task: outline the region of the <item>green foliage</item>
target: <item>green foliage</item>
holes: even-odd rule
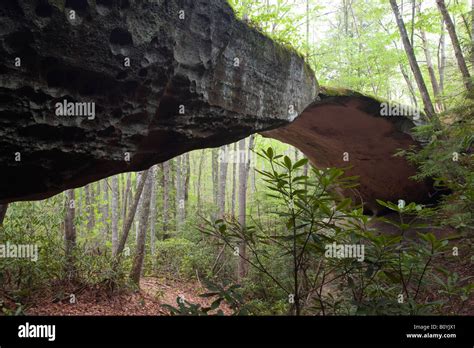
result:
[[[304,159],[295,162],[269,148],[259,153],[269,164],[270,169],[259,171],[267,185],[267,195],[272,201],[273,213],[279,221],[279,229],[270,229],[266,224],[254,218],[253,225],[241,226],[234,219],[220,219],[214,222],[208,221],[202,232],[223,241],[231,248],[245,240],[248,250],[247,260],[252,270],[243,281],[244,295],[251,300],[247,303],[250,312],[258,311],[265,314],[280,314],[365,315],[400,314],[411,315],[441,313],[466,301],[473,288],[466,284],[469,278],[459,278],[443,281],[440,275],[447,271],[442,261],[451,250],[450,241],[458,236],[438,238],[431,232],[426,232],[427,225],[422,222],[433,218],[435,210],[412,202],[407,204],[400,202],[396,204],[379,200],[379,204],[397,213],[399,219],[379,217],[379,220],[396,228],[397,233],[381,234],[367,227],[368,218],[362,214],[362,208],[352,207],[351,199],[335,199],[332,190],[336,187],[354,187],[353,178],[346,178],[342,169],[312,170],[317,182],[311,182],[299,171],[308,161]],[[338,257],[327,253],[331,245],[363,247],[362,258],[351,256]],[[432,294],[437,288],[439,292],[435,300]],[[459,291],[454,293],[453,281]],[[288,300],[289,296],[294,298],[294,303]]]
[[[229,0],[229,3],[233,8],[239,18],[246,18],[248,23],[269,36],[275,41],[287,47],[293,48],[300,52],[307,52],[307,45],[305,39],[301,32],[300,28],[306,21],[306,17],[313,17],[322,7],[312,0],[309,9],[308,13],[300,11],[302,6],[306,7],[306,1],[299,0],[292,2],[282,0],[278,0],[266,3],[246,0]]]
[[[63,248],[61,236],[56,233],[61,222],[60,215],[61,210],[56,209],[61,200],[57,197],[42,206],[36,202],[26,202],[12,204],[7,221],[0,229],[0,245],[30,245],[37,249],[37,260],[35,261],[30,258],[0,258],[0,290],[4,292],[13,300],[20,303],[27,301],[35,292],[48,285],[50,281],[60,279],[63,275],[63,265],[64,259],[57,252]]]
[[[163,307],[169,310],[171,315],[186,315],[197,316],[220,315],[224,315],[223,310],[219,307],[225,304],[232,310],[232,315],[245,315],[247,312],[245,306],[242,301],[242,297],[239,291],[240,285],[225,285],[223,286],[206,279],[203,279],[203,283],[209,292],[198,295],[203,298],[212,298],[213,300],[210,306],[203,306],[199,304],[192,303],[178,296],[176,300],[177,306],[175,307],[168,305],[163,305]]]
[[[288,299],[288,308],[296,314],[300,314],[305,305],[304,301],[317,287],[319,274],[314,275],[315,255],[324,250],[323,243],[329,240],[331,234],[341,229],[335,224],[349,213],[346,209],[351,203],[349,199],[336,204],[332,190],[336,187],[354,187],[353,177],[344,177],[341,169],[332,168],[325,170],[312,169],[313,175],[317,178],[316,183],[309,181],[307,175],[302,174],[302,169],[308,163],[306,158],[293,163],[289,157],[277,154],[271,147],[258,154],[270,164],[270,170],[258,170],[266,184],[268,197],[273,200],[274,213],[281,223],[278,231],[267,231],[265,225],[256,221],[255,225],[240,226],[238,222],[231,219],[208,222],[208,227],[201,230],[202,232],[219,238],[231,248],[244,240],[251,255],[246,261],[254,268],[271,280],[274,286],[278,287]],[[269,260],[281,260],[282,264],[293,265],[285,272],[275,272],[276,268],[269,264]],[[314,284],[310,286],[301,288],[299,284]],[[270,246],[274,246],[273,252]]]
[[[180,238],[171,238],[163,241],[157,241],[156,246],[156,267],[155,272],[159,274],[170,274],[177,277],[190,278],[196,276],[196,272],[201,275],[209,276],[213,261],[212,254],[209,249],[203,245],[199,245],[186,239]]]
[[[472,100],[466,99],[463,105],[448,112],[444,115],[453,119],[447,124],[441,124],[435,121],[415,129],[416,136],[428,140],[424,147],[420,149],[411,149],[399,152],[399,155],[403,155],[419,167],[419,172],[413,178],[419,180],[434,178],[436,187],[445,193],[437,210],[436,221],[443,225],[450,225],[459,230],[470,231],[474,230],[474,157],[472,151],[474,136],[474,105]]]

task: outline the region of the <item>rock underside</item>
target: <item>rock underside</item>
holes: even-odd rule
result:
[[[200,1],[66,0],[4,0],[0,9],[0,160],[0,204],[14,201],[43,199],[69,188],[77,187],[122,172],[142,170],[194,149],[221,146],[257,132],[299,147],[318,166],[353,166],[347,174],[360,176],[360,186],[356,194],[365,202],[374,202],[375,198],[391,200],[401,199],[422,201],[427,198],[429,184],[413,182],[408,178],[416,172],[405,160],[391,156],[398,149],[418,144],[409,133],[414,124],[406,117],[380,117],[380,101],[354,93],[332,95],[320,90],[314,74],[299,55],[280,46],[236,18],[226,2],[215,0]],[[57,103],[94,103],[95,117],[56,115]],[[349,162],[343,162],[344,151],[349,154]]]
[[[226,1],[209,0],[201,1],[65,0],[3,0],[0,9],[0,145],[0,202],[40,199],[121,172],[142,170],[193,149],[218,146],[239,140],[249,134],[288,123],[316,97],[318,88],[314,74],[301,57],[283,48],[236,18]],[[95,118],[59,116],[55,115],[55,104],[62,101],[95,103]],[[17,58],[21,59],[21,66],[16,66]]]
[[[349,91],[344,91],[335,96],[323,89],[316,101],[306,108],[304,112],[293,122],[280,128],[264,132],[263,135],[291,144],[301,150],[316,166],[321,168],[332,167],[346,168],[346,176],[358,176],[359,186],[342,194],[350,196],[373,212],[377,212],[379,208],[376,199],[395,201],[402,199],[408,202],[426,202],[430,200],[432,185],[428,182],[417,182],[409,178],[416,174],[416,169],[403,158],[394,156],[398,150],[421,146],[410,132],[414,126],[418,115],[413,115],[415,120],[407,116],[383,116],[383,107],[382,102],[367,96]]]

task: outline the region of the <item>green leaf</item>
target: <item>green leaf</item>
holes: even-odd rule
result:
[[[284,164],[287,169],[290,170],[292,169],[292,164],[291,159],[287,156],[285,156],[284,159]]]
[[[296,162],[293,166],[293,170],[294,170],[307,164],[308,163],[308,159],[307,158],[303,158]]]
[[[272,148],[270,147],[269,147],[266,152],[267,157],[271,160],[273,159],[274,153]]]
[[[344,200],[339,203],[336,207],[336,211],[340,211],[344,209],[349,206],[352,202],[351,198],[345,198]]]

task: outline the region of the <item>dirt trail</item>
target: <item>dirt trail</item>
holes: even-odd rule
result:
[[[187,301],[194,303],[199,303],[204,306],[211,303],[213,299],[202,298],[198,295],[207,292],[197,281],[180,281],[166,278],[145,277],[141,279],[139,292],[129,292],[108,296],[103,290],[89,289],[84,290],[77,294],[75,303],[70,303],[70,295],[66,293],[62,301],[54,300],[54,296],[49,295],[39,300],[30,308],[25,311],[27,315],[115,315],[119,316],[124,315],[169,315],[169,311],[161,306],[167,304],[177,307],[176,298],[181,295]],[[229,314],[229,309],[223,308],[224,313]]]

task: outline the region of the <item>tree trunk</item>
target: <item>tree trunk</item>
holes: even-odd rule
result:
[[[245,227],[246,219],[246,195],[247,179],[245,176],[246,171],[245,168],[245,139],[242,139],[239,143],[239,195],[238,193],[239,201],[239,208],[238,221],[242,229],[246,228]],[[245,277],[246,273],[246,266],[244,258],[246,258],[246,245],[245,241],[241,241],[239,245],[239,255],[241,256],[238,260],[238,264],[237,277],[238,281]]]
[[[85,201],[87,208],[88,215],[87,230],[90,231],[93,229],[94,225],[94,212],[93,199],[91,185],[86,185],[85,188]]]
[[[206,150],[201,150],[201,152],[198,170],[197,187],[196,191],[197,197],[197,208],[198,216],[201,212],[201,208],[202,210],[201,204],[202,198],[201,194],[202,190],[201,188],[202,184],[202,170],[204,165],[205,151]]]
[[[154,264],[156,233],[156,227],[155,229],[156,221],[157,209],[156,205],[157,197],[157,190],[156,179],[158,167],[156,165],[152,167],[151,178],[151,198],[150,205],[151,203],[150,212],[150,234],[151,254],[153,258],[153,264]]]
[[[453,22],[449,14],[445,4],[444,0],[436,0],[437,6],[446,24],[446,27],[451,40],[452,45],[454,50],[459,69],[462,75],[465,87],[469,92],[473,88],[470,74],[463,56],[461,48],[455,29]]]
[[[191,173],[191,168],[190,157],[189,153],[185,153],[187,154],[184,154],[184,164],[185,162],[184,171],[184,175],[185,175],[184,179],[184,183],[183,198],[185,202],[184,211],[184,216],[186,216],[186,212],[188,204],[189,198],[189,192]]]
[[[142,204],[143,206],[142,199],[143,201],[142,197],[140,197],[139,202],[137,209],[134,222],[135,222],[135,242],[137,243],[138,241],[139,229],[141,212]],[[142,173],[143,172],[138,172],[137,174],[136,183],[137,187],[139,184],[140,180]]]
[[[176,159],[176,169],[175,167],[176,180],[175,184],[176,188],[176,228],[179,232],[184,221],[184,208],[185,204],[184,197],[184,179],[183,175],[184,157],[179,155]]]
[[[391,7],[396,18],[396,20],[405,50],[413,73],[419,90],[421,95],[425,110],[426,116],[431,117],[435,112],[429,94],[420,69],[416,59],[414,51],[412,45],[409,40],[407,32],[400,12],[397,4],[396,0],[390,0]]]
[[[245,230],[246,226],[246,209],[247,199],[246,199],[248,176],[250,168],[250,155],[252,147],[253,147],[254,135],[251,135],[249,139],[248,151],[247,158],[245,158],[246,144],[244,139],[241,140],[239,144],[239,151],[241,156],[239,156],[239,212],[238,221],[242,229]],[[242,241],[239,246],[239,254],[241,257],[239,258],[237,275],[239,281],[246,276],[248,268],[247,262],[243,259],[247,257],[246,246],[245,241]]]
[[[165,233],[168,229],[169,217],[169,202],[170,180],[170,168],[169,161],[163,163],[163,219],[162,217],[163,223],[163,235],[167,234]]]
[[[416,6],[416,0],[411,0],[412,4],[411,24],[411,34],[410,41],[412,44],[413,46],[414,40],[414,34],[415,24]]]
[[[143,264],[145,253],[146,234],[147,228],[147,222],[149,217],[150,211],[150,206],[152,187],[152,179],[153,175],[148,175],[148,172],[147,175],[141,175],[144,177],[145,185],[144,191],[142,199],[143,203],[142,207],[140,211],[141,215],[140,216],[139,233],[137,241],[136,251],[131,270],[130,277],[133,282],[139,285]]]
[[[125,221],[127,215],[128,201],[131,201],[131,188],[132,174],[130,171],[127,175],[127,180],[125,189],[123,194],[123,198],[122,217],[122,221]]]
[[[219,155],[218,150],[219,149],[213,148],[211,153],[212,155],[212,171],[213,191],[213,201],[215,206],[217,207],[218,187],[218,177],[219,179],[218,170],[218,159]]]
[[[344,33],[347,38],[349,31],[349,19],[348,6],[347,4],[348,0],[343,0],[343,21]]]
[[[219,175],[218,198],[218,218],[223,218],[225,211],[225,197],[227,176],[228,160],[229,154],[227,145],[220,148],[221,153],[219,157],[220,163]]]
[[[136,213],[139,202],[146,180],[148,176],[148,170],[144,171],[137,188],[134,199],[127,218],[124,221],[123,229],[117,249],[115,256],[116,256],[122,253],[125,247],[126,242]]]
[[[460,13],[461,18],[467,34],[470,41],[472,39],[471,28],[470,24],[468,19],[464,13]],[[455,5],[458,6],[459,6],[459,0],[455,0]]]
[[[118,229],[119,201],[119,194],[118,175],[114,175],[112,178],[112,254],[115,255],[117,254],[119,236],[118,235]]]
[[[445,30],[445,26],[443,18],[441,21],[441,32],[439,44],[438,63],[439,83],[440,93],[443,94],[444,92],[444,80],[445,76],[446,58],[446,49]]]
[[[413,105],[417,108],[418,104],[416,96],[415,89],[413,85],[412,81],[409,76],[406,70],[404,65],[401,63],[399,64],[400,70],[403,76],[409,90]]]
[[[438,112],[443,112],[443,106],[440,99],[440,90],[438,82],[433,65],[432,61],[431,54],[428,44],[428,40],[427,40],[425,31],[422,29],[420,29],[420,37],[421,35],[423,49],[425,54],[427,67],[433,91],[433,93]]]
[[[234,151],[232,158],[232,186],[231,207],[231,212],[232,216],[235,216],[236,198],[236,177],[237,169],[236,171],[237,165],[237,157],[238,159],[237,152],[237,143],[234,143],[233,151]]]
[[[2,225],[6,215],[8,207],[8,203],[6,204],[0,204],[0,225]]]
[[[108,183],[108,179],[106,178],[102,181],[103,185],[102,192],[103,190],[102,215],[103,229],[102,242],[106,242],[109,232],[109,204]]]
[[[306,61],[309,65],[309,40],[310,24],[310,20],[309,16],[310,10],[310,0],[306,0],[306,57]]]
[[[474,69],[474,0],[472,0],[471,7],[471,69]]]
[[[75,212],[75,194],[74,189],[66,190],[66,198],[67,196],[66,204],[64,225],[65,227],[65,235],[64,239],[65,243],[65,247],[66,265],[65,263],[66,278],[71,281],[76,280],[77,278],[77,271],[75,265],[74,254],[74,250],[76,246],[76,232],[74,224]]]

